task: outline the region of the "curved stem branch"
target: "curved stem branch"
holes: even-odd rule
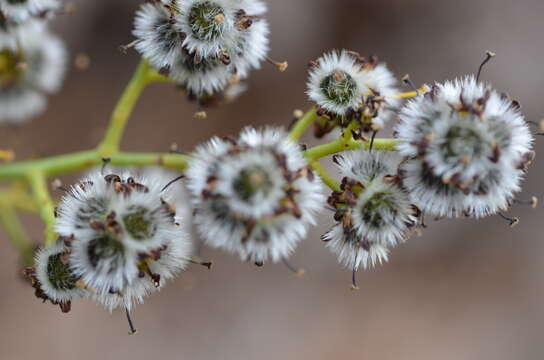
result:
[[[292,141],[296,141],[302,136],[305,131],[318,117],[317,113],[317,109],[314,107],[303,115],[296,123],[292,130],[290,132],[289,136]]]
[[[330,174],[327,171],[318,160],[317,160],[310,162],[310,166],[316,171],[323,182],[324,183],[330,188],[334,191],[340,191],[340,185],[338,181]]]
[[[55,206],[51,198],[47,184],[47,178],[42,172],[34,171],[29,174],[27,180],[36,200],[37,205],[40,216],[45,225],[45,240],[44,242],[45,246],[49,246],[55,243],[57,236],[55,232]]]
[[[32,244],[26,233],[14,208],[12,205],[0,202],[0,224],[4,229],[11,242],[21,255],[26,266],[31,266],[33,261],[33,255],[34,249]]]
[[[80,171],[102,164],[102,157],[97,150],[89,150],[75,153],[34,160],[23,161],[5,165],[0,165],[0,180],[9,180],[26,179],[27,175],[34,171],[38,171],[48,178]],[[186,166],[191,157],[185,155],[166,153],[125,153],[121,152],[111,156],[110,164],[114,166],[162,166],[164,167],[183,170]]]
[[[368,148],[370,143],[358,140],[352,140],[346,141],[340,138],[331,142],[313,147],[305,151],[305,157],[311,161],[348,150],[358,149],[363,147]],[[395,150],[396,145],[400,143],[401,141],[397,139],[385,138],[374,139],[373,148],[379,150],[386,150],[391,151]]]
[[[98,151],[102,157],[107,158],[117,152],[119,148],[123,133],[129,118],[144,88],[151,80],[149,76],[150,72],[150,67],[146,61],[142,60],[132,78],[123,93],[113,112],[105,137],[98,147]]]

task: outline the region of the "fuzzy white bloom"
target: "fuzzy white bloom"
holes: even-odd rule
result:
[[[340,52],[335,51],[325,54],[311,67],[307,87],[307,96],[320,107],[333,114],[341,116],[346,115],[349,110],[355,111],[362,105],[362,95],[365,90],[361,70],[362,65],[358,61],[358,59],[348,52],[344,50]]]
[[[328,201],[336,210],[335,215],[336,224],[323,236],[323,240],[327,242],[327,247],[338,256],[339,261],[347,266],[357,269],[361,266],[365,268],[387,260],[387,247],[391,247],[405,240],[411,229],[417,222],[417,211],[410,201],[409,196],[401,186],[397,174],[402,158],[395,152],[356,150],[344,154],[336,158],[336,162],[340,168],[343,178],[340,192],[333,192]]]
[[[138,38],[136,48],[156,69],[168,74],[177,83],[187,89],[190,95],[198,97],[209,96],[224,90],[232,79],[245,79],[252,68],[258,68],[268,52],[268,24],[262,17],[266,10],[265,4],[258,0],[195,0],[179,2],[170,0],[163,0],[154,4],[144,4],[136,15],[134,35]]]
[[[428,94],[419,96],[407,104],[400,114],[400,122],[396,130],[398,138],[403,141],[398,148],[402,155],[415,159],[405,165],[404,182],[415,202],[424,211],[436,216],[455,216],[462,212],[469,216],[480,217],[496,213],[501,208],[507,207],[517,191],[526,165],[531,159],[532,136],[517,104],[504,95],[498,93],[487,84],[477,83],[474,77],[469,76],[454,81],[436,85]]]
[[[78,282],[79,278],[71,271],[68,261],[68,254],[62,241],[60,241],[49,247],[38,250],[35,257],[35,278],[39,283],[34,286],[39,288],[52,303],[61,305],[61,308],[66,305],[68,310],[72,299],[76,299],[90,295],[90,293],[82,288]]]
[[[173,23],[172,10],[159,2],[142,4],[140,8],[136,13],[133,34],[138,40],[135,46],[136,50],[158,70],[164,70],[168,69],[175,63],[182,53],[184,34],[175,27],[175,22]]]
[[[129,310],[135,305],[143,303],[145,297],[151,293],[161,289],[165,285],[167,281],[176,277],[180,272],[186,268],[192,252],[191,243],[188,238],[188,233],[184,232],[177,237],[164,244],[163,248],[160,249],[160,256],[156,259],[146,261],[147,268],[143,274],[141,271],[137,278],[133,280],[131,284],[118,293],[99,293],[94,295],[93,299],[110,311],[120,307],[125,307]],[[158,283],[155,283],[148,278],[150,274],[157,279]]]
[[[185,227],[179,226],[181,220],[176,217],[177,200],[171,198],[171,188],[163,189],[169,179],[152,175],[145,177],[131,177],[128,173],[121,176],[114,174],[104,176],[99,173],[95,173],[72,188],[69,194],[64,197],[58,209],[57,231],[60,235],[72,238],[71,244],[70,265],[76,275],[81,277],[88,286],[96,291],[96,299],[105,304],[110,309],[123,304],[129,308],[134,303],[139,303],[147,293],[163,284],[162,280],[167,280],[186,267],[191,255],[191,246],[188,233]]]
[[[66,69],[67,55],[65,47],[61,40],[52,34],[41,24],[33,22],[17,29],[12,36],[0,36],[0,122],[15,123],[20,123],[42,112],[46,106],[46,95],[54,93],[58,91],[62,83]]]
[[[357,270],[360,268],[366,269],[387,262],[389,254],[389,249],[385,246],[378,243],[364,242],[360,242],[360,237],[354,232],[346,233],[341,225],[337,224],[324,234],[323,239],[326,243],[327,248],[335,255],[341,264],[348,268]]]
[[[237,140],[215,138],[198,147],[187,171],[188,188],[192,196],[195,209],[194,220],[203,239],[209,245],[239,254],[242,259],[261,263],[270,259],[274,262],[287,258],[294,250],[299,241],[306,236],[309,225],[315,223],[315,214],[323,205],[322,185],[318,178],[313,175],[297,144],[290,141],[283,130],[270,128],[259,130],[245,128]]]
[[[0,11],[8,21],[18,24],[24,23],[33,18],[37,17],[42,18],[49,15],[60,7],[60,2],[57,0],[0,0]]]
[[[327,112],[333,115],[344,117],[352,113],[357,113],[366,131],[379,129],[395,114],[400,100],[393,96],[399,92],[396,87],[397,80],[385,64],[381,63],[375,58],[368,60],[351,51],[343,50],[339,51],[334,51],[325,54],[311,65],[307,89],[307,93],[310,99]]]

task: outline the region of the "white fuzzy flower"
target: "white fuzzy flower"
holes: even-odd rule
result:
[[[413,196],[414,202],[424,211],[436,216],[453,216],[463,212],[469,216],[480,217],[496,213],[501,208],[507,207],[515,192],[519,191],[519,185],[525,167],[530,160],[532,137],[518,106],[505,95],[501,95],[485,83],[477,83],[473,76],[469,76],[455,81],[435,85],[429,94],[419,96],[408,103],[401,113],[401,121],[396,130],[401,143],[398,148],[403,155],[415,159],[405,165],[404,183]]]
[[[143,303],[145,297],[149,294],[162,288],[168,280],[175,278],[180,272],[186,268],[192,251],[191,244],[188,238],[188,233],[182,232],[175,238],[170,239],[157,253],[157,257],[144,259],[140,258],[139,273],[137,278],[133,280],[131,284],[120,291],[115,293],[99,293],[94,295],[93,299],[100,303],[107,309],[111,311],[116,308],[124,307],[129,310],[135,305]],[[152,282],[147,276],[152,276]]]
[[[51,94],[59,90],[63,80],[66,68],[66,50],[60,39],[48,32],[42,24],[32,23],[17,29],[12,36],[0,36],[0,122],[15,123],[20,123],[42,112],[46,105],[46,94]]]
[[[217,58],[202,59],[200,62],[195,64],[193,57],[184,50],[181,56],[178,57],[171,67],[170,76],[173,80],[187,90],[189,94],[199,98],[212,95],[216,93],[220,92],[226,88],[233,76],[232,68],[224,64]]]
[[[138,40],[135,45],[136,50],[158,70],[168,70],[177,60],[181,56],[185,34],[175,27],[175,9],[167,6],[159,2],[142,4],[140,8],[136,13],[133,34]]]
[[[138,38],[135,47],[156,69],[169,74],[173,81],[185,88],[190,94],[198,98],[209,96],[224,90],[232,79],[245,79],[252,68],[258,68],[268,52],[268,23],[261,17],[267,9],[260,0],[195,0],[179,2],[170,0],[163,0],[154,4],[144,4],[136,15],[134,35]]]
[[[394,95],[398,93],[396,86],[396,79],[389,69],[374,57],[368,61],[354,52],[343,50],[330,52],[325,54],[311,65],[307,93],[310,99],[317,104],[320,108],[333,115],[342,117],[352,114],[356,115],[361,121],[365,131],[379,129],[395,114],[400,101]]]
[[[177,225],[175,204],[169,196],[170,188],[162,191],[167,179],[152,176],[139,178],[125,174],[121,176],[113,174],[102,176],[98,172],[71,188],[70,194],[64,197],[58,209],[57,232],[61,235],[72,238],[70,264],[74,272],[83,279],[88,286],[96,290],[98,296],[110,309],[115,304],[125,303],[128,308],[133,302],[140,302],[153,286],[160,287],[163,279],[169,279],[185,267],[190,257],[191,247],[186,229]],[[116,296],[121,299],[111,299]]]
[[[321,182],[313,175],[297,144],[290,141],[284,131],[279,129],[267,129],[259,131],[251,128],[243,130],[238,140],[214,138],[207,143],[198,147],[187,171],[188,188],[193,198],[193,203],[196,211],[194,219],[200,234],[207,244],[239,254],[243,260],[249,260],[260,263],[270,259],[275,262],[286,258],[292,253],[299,241],[306,236],[308,227],[315,221],[315,214],[322,206]]]
[[[0,0],[0,12],[11,22],[18,24],[24,23],[33,18],[39,17],[42,18],[50,14],[61,6],[59,0]]]
[[[311,67],[307,87],[307,94],[311,100],[326,111],[339,116],[344,116],[351,110],[355,111],[362,105],[362,95],[365,90],[361,70],[362,65],[357,58],[347,51],[344,50],[340,52],[335,51],[325,54]]]
[[[389,249],[385,246],[378,243],[365,242],[361,242],[360,238],[355,231],[347,233],[339,223],[323,235],[323,241],[326,241],[327,246],[334,255],[336,255],[339,262],[346,267],[357,270],[361,267],[365,269],[387,262],[389,254]]]
[[[84,290],[79,282],[79,277],[74,274],[70,268],[68,261],[69,255],[62,241],[60,241],[49,247],[38,250],[35,257],[35,269],[30,271],[27,268],[27,275],[36,281],[33,285],[37,290],[36,295],[49,300],[54,304],[59,304],[62,310],[66,312],[70,310],[70,302],[75,299],[91,295],[88,291]]]
[[[356,150],[344,154],[336,159],[341,171],[343,178],[340,192],[333,192],[328,201],[330,205],[336,209],[335,219],[338,223],[322,237],[331,251],[337,255],[340,262],[357,270],[361,265],[365,268],[387,260],[387,248],[404,241],[412,228],[417,222],[417,211],[410,202],[409,196],[400,185],[400,180],[397,175],[399,165],[403,158],[394,152]]]

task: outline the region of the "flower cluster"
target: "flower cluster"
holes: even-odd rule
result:
[[[60,305],[63,311],[69,311],[71,300],[83,297],[89,297],[111,310],[118,307],[125,307],[128,312],[135,303],[141,303],[147,294],[163,286],[165,281],[172,278],[185,268],[191,257],[191,243],[186,229],[180,225],[180,220],[176,210],[177,199],[169,189],[164,189],[165,179],[156,174],[141,178],[133,177],[128,173],[123,175],[111,174],[105,176],[95,173],[71,188],[69,192],[63,199],[57,211],[57,232],[61,237],[58,243],[37,253],[35,269],[27,270],[33,281],[37,296]]]
[[[435,85],[425,91],[414,91],[415,98],[401,106],[399,96],[395,96],[394,79],[385,67],[377,65],[374,60],[367,62],[355,53],[343,50],[326,54],[317,61],[312,63],[308,83],[308,96],[319,107],[316,136],[320,137],[337,125],[351,128],[342,135],[343,141],[370,141],[370,150],[357,150],[334,157],[343,179],[338,189],[329,197],[328,202],[334,212],[335,224],[322,238],[341,263],[354,269],[365,268],[387,260],[389,248],[405,240],[416,227],[423,226],[423,216],[427,214],[438,217],[455,217],[461,215],[477,218],[500,213],[511,207],[525,172],[534,155],[531,149],[533,140],[527,124],[519,109],[519,104],[471,76]],[[378,130],[386,119],[399,115],[395,133],[398,143],[394,152],[372,151],[373,140],[368,140],[356,131]],[[381,100],[375,112],[364,97],[368,94]],[[489,53],[479,69],[494,55]],[[369,123],[363,119],[366,114],[371,114]]]
[[[198,147],[187,171],[187,185],[192,197],[195,210],[194,220],[201,236],[208,245],[239,254],[243,260],[248,260],[261,264],[269,259],[275,262],[286,259],[294,250],[298,242],[306,236],[308,227],[315,221],[314,215],[323,205],[322,184],[309,167],[298,145],[290,140],[282,130],[270,128],[258,131],[252,128],[244,129],[238,139],[224,138],[214,138],[207,143]]]
[[[43,112],[46,106],[47,100],[46,95],[57,92],[62,84],[66,66],[66,52],[63,42],[48,30],[46,21],[59,5],[57,0],[0,0],[0,109],[0,123],[20,123]]]
[[[367,59],[352,51],[342,50],[327,53],[317,60],[310,63],[310,69],[307,93],[310,99],[318,106],[320,115],[328,121],[317,123],[316,134],[319,138],[332,130],[337,125],[346,125],[353,119],[358,120],[363,131],[376,131],[382,128],[395,114],[400,101],[395,95],[399,92],[396,87],[397,81],[389,69],[374,56]]]
[[[340,262],[356,270],[360,267],[366,268],[387,260],[388,248],[404,241],[418,221],[419,211],[417,207],[411,204],[410,197],[403,187],[398,172],[399,166],[403,159],[399,154],[394,152],[378,151],[355,150],[335,157],[335,161],[338,166],[343,177],[339,191],[334,191],[328,199],[328,203],[334,210],[334,218],[337,223],[326,233],[322,237],[332,252],[337,255]]]
[[[46,225],[46,246],[36,253],[34,267],[25,269],[37,297],[69,311],[74,299],[89,298],[109,309],[124,308],[129,316],[132,307],[184,270],[192,258],[192,244],[181,214],[190,213],[203,243],[238,255],[260,266],[267,262],[285,262],[306,236],[320,209],[332,209],[331,226],[322,239],[341,264],[352,269],[355,289],[355,272],[387,261],[390,250],[424,227],[424,216],[455,217],[462,215],[477,218],[493,215],[510,208],[533,155],[533,138],[516,102],[478,80],[482,66],[494,55],[489,52],[476,77],[468,76],[418,90],[410,82],[414,91],[399,93],[393,73],[375,57],[364,58],[351,50],[331,51],[310,64],[307,95],[316,106],[306,114],[296,110],[297,121],[290,134],[279,128],[245,128],[238,137],[215,137],[197,147],[191,155],[123,153],[117,151],[124,126],[144,86],[167,75],[202,106],[237,95],[244,88],[239,82],[268,57],[268,24],[264,18],[266,8],[262,0],[148,0],[136,12],[133,45],[145,59],[119,102],[103,142],[94,150],[51,159],[31,161],[12,168],[6,165],[4,176],[28,181]],[[47,95],[59,90],[67,60],[63,43],[48,31],[46,22],[60,5],[57,0],[0,0],[0,122],[19,122],[43,111]],[[98,156],[110,156],[112,163],[147,165],[163,164],[186,170],[174,180],[154,171],[138,177],[130,172],[105,174],[98,170],[69,189],[53,214],[53,206],[45,191],[45,176],[84,168],[97,161]],[[343,134],[333,141],[309,149],[296,141],[313,122],[317,138],[339,127]],[[318,162],[331,154],[340,174],[340,182]],[[376,139],[377,132],[397,118],[394,139]],[[183,177],[191,200],[183,202],[176,190]],[[323,182],[333,190],[327,199],[323,193]],[[275,63],[282,71],[287,65]]]
[[[400,113],[400,122],[396,128],[397,137],[402,141],[398,148],[400,153],[409,159],[402,167],[403,181],[411,195],[413,202],[425,212],[439,217],[465,215],[477,218],[494,214],[512,204],[514,193],[520,191],[520,182],[528,165],[533,158],[531,134],[525,121],[519,110],[519,104],[509,99],[507,95],[498,93],[488,85],[477,81],[474,77],[468,76],[455,81],[435,85],[429,93],[419,96],[407,104]]]
[[[157,0],[143,4],[136,14],[134,33],[136,37],[135,48],[160,72],[168,75],[175,82],[187,90],[188,94],[195,97],[201,102],[214,95],[222,92],[229,86],[247,77],[250,70],[259,67],[261,62],[266,56],[268,49],[268,24],[263,16],[266,11],[264,3],[259,0]]]

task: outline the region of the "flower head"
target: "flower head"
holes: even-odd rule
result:
[[[26,274],[31,280],[36,291],[36,296],[44,300],[49,300],[54,304],[58,304],[63,312],[69,312],[72,300],[91,295],[90,292],[84,289],[79,277],[74,274],[70,267],[68,259],[69,255],[62,240],[52,246],[38,250],[35,257],[35,268],[26,268]]]
[[[105,176],[96,173],[71,188],[69,195],[64,197],[58,209],[57,231],[60,235],[70,238],[70,265],[74,273],[82,279],[88,286],[96,291],[95,298],[110,308],[123,304],[129,308],[135,302],[140,302],[147,293],[161,286],[164,280],[171,278],[186,266],[190,258],[191,247],[186,229],[178,225],[180,220],[176,218],[175,199],[170,198],[169,189],[162,190],[168,180],[158,177],[133,177],[128,174],[121,175],[111,174]]]
[[[337,222],[323,237],[331,251],[337,255],[340,262],[354,268],[373,266],[378,262],[387,261],[388,248],[405,240],[413,226],[417,224],[417,210],[411,203],[408,195],[401,185],[397,173],[402,157],[392,152],[355,150],[335,159],[344,177],[341,186],[341,191],[334,191],[327,202],[335,209],[335,218]]]
[[[177,83],[186,88],[189,93],[197,97],[210,96],[224,90],[231,81],[246,78],[250,69],[259,67],[268,50],[268,24],[262,16],[267,9],[260,0],[194,0],[179,2],[168,0],[163,0],[154,4],[144,4],[137,13],[134,34],[138,38],[136,49],[157,69],[168,74]]]
[[[519,186],[525,168],[531,157],[532,137],[516,103],[492,89],[489,85],[477,82],[472,76],[436,85],[428,94],[419,96],[407,104],[400,114],[401,121],[397,128],[398,138],[403,141],[399,147],[401,154],[412,159],[404,167],[404,184],[413,196],[414,202],[424,211],[439,216],[453,216],[462,212],[470,216],[479,217],[495,213],[500,209],[508,206]]]
[[[62,82],[66,68],[66,51],[62,42],[55,36],[48,32],[42,24],[33,23],[17,29],[12,36],[0,36],[0,106],[3,110],[0,114],[0,122],[19,123],[42,112],[46,105],[46,95],[58,91]]]
[[[344,125],[354,118],[360,122],[362,131],[379,130],[396,113],[400,100],[395,97],[398,92],[395,78],[388,68],[375,57],[367,59],[352,51],[343,50],[324,54],[320,59],[311,63],[307,94],[312,101],[320,108],[320,112],[327,116],[331,119],[317,124],[318,128],[316,134],[320,137],[331,131],[337,125]]]
[[[314,176],[297,145],[289,140],[283,130],[277,129],[256,130],[248,128],[243,131],[238,139],[225,139],[215,138],[205,144],[198,147],[194,158],[191,162],[187,171],[188,186],[195,208],[195,222],[202,237],[209,245],[237,253],[244,259],[260,263],[270,259],[275,262],[288,257],[302,238],[306,235],[309,224],[314,222],[314,213],[322,206],[321,182]]]
[[[362,105],[363,83],[363,78],[361,72],[361,65],[356,58],[347,51],[339,52],[335,51],[325,54],[313,64],[310,70],[307,93],[311,100],[317,104],[318,106],[335,115],[342,116],[347,114],[349,110],[355,111]]]

